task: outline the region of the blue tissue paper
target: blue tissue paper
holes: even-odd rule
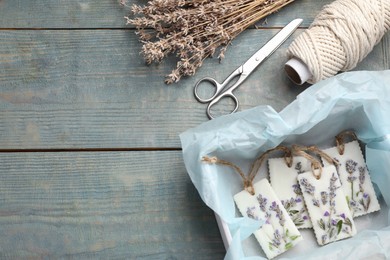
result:
[[[305,230],[306,234],[303,241],[290,251],[280,256],[281,259],[348,259],[373,258],[386,259],[390,258],[390,223],[388,218],[390,198],[390,70],[371,72],[365,71],[347,72],[317,83],[304,91],[295,100],[279,113],[269,106],[259,106],[252,109],[214,119],[188,130],[180,135],[185,165],[189,175],[204,202],[219,215],[222,220],[227,223],[232,238],[225,259],[265,259],[264,254],[256,243],[249,241],[251,233],[262,225],[262,221],[255,221],[237,214],[232,196],[244,188],[240,176],[229,168],[200,162],[203,156],[215,156],[232,162],[237,165],[246,173],[254,160],[262,153],[280,144],[289,145],[293,144],[325,146],[330,147],[337,134],[347,129],[353,129],[361,141],[365,144],[366,160],[372,181],[377,187],[382,203],[382,211],[359,218],[358,234],[352,238],[337,242],[321,247],[317,246],[309,230]],[[257,175],[255,181],[265,176]]]

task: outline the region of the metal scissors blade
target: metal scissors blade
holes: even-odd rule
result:
[[[248,75],[259,65],[264,61],[280,47],[298,27],[302,23],[303,19],[296,19],[292,21],[281,30],[272,38],[260,49],[247,60],[243,65],[243,75]]]
[[[303,19],[296,19],[292,21],[281,30],[270,40],[260,49],[254,54],[244,63],[240,66],[234,71],[221,83],[217,82],[215,79],[208,77],[202,79],[197,82],[194,88],[194,93],[195,97],[199,102],[204,103],[209,103],[205,112],[210,119],[214,119],[211,113],[211,107],[220,101],[223,97],[229,97],[233,100],[235,104],[235,108],[230,112],[233,113],[238,110],[238,101],[237,97],[232,93],[251,73],[258,66],[272,54],[298,27],[302,23]],[[198,88],[201,82],[208,82],[215,87],[215,93],[209,98],[201,98],[198,94]],[[234,84],[227,88],[227,87],[234,78],[238,77],[237,81]]]

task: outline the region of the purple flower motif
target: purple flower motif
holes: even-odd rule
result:
[[[308,220],[308,216],[303,216],[303,220]]]
[[[274,233],[274,237],[279,240],[281,239],[281,237],[280,233],[278,229],[276,229],[276,231]]]
[[[357,162],[356,162],[352,160],[347,160],[346,163],[345,168],[346,166],[346,171],[350,174],[351,174],[356,171]]]
[[[269,209],[273,211],[276,211],[277,207],[278,209],[279,207],[274,200],[271,204],[271,205]]]
[[[298,203],[302,202],[302,199],[299,197],[295,199],[295,202]]]
[[[339,215],[342,219],[343,218],[344,221],[346,217],[344,213],[343,213]]]
[[[292,185],[294,192],[296,195],[301,195],[302,193],[300,186],[297,184],[293,184],[295,185]]]
[[[314,195],[315,187],[311,184],[308,182],[306,178],[302,178],[301,180],[300,178],[300,183],[301,187],[305,188],[304,189],[304,193],[305,192],[311,195]]]
[[[274,201],[273,200],[272,204],[269,209],[272,211],[274,211],[276,214],[276,216],[279,220],[280,225],[284,226],[285,222],[286,221],[284,216],[278,204]]]
[[[347,179],[347,181],[351,183],[354,182],[357,178],[358,177],[352,176],[348,176]]]
[[[335,226],[336,226],[338,222],[337,219],[332,219],[331,222],[332,225]]]
[[[320,194],[321,196],[321,200],[323,205],[325,205],[328,201],[328,193],[324,191],[323,190]]]
[[[263,197],[260,193],[257,197],[257,198],[259,205],[260,209],[264,212],[266,212],[267,198]]]
[[[324,216],[330,216],[330,213],[327,211],[325,211]]]
[[[291,198],[289,202],[291,207],[292,207],[296,206],[296,202],[294,198]]]
[[[312,201],[313,205],[319,207],[320,207],[320,205],[319,200],[313,198]]]
[[[334,172],[333,172],[332,176],[330,180],[330,186],[334,186],[336,181],[337,181],[338,178]]]
[[[366,200],[369,196],[369,194],[365,193],[363,195],[364,200],[365,198]]]
[[[248,207],[246,213],[248,217],[253,219],[258,220],[258,217],[256,216],[254,210],[255,212],[255,207]]]
[[[359,167],[359,183],[362,184],[365,182],[365,167]]]
[[[265,214],[266,221],[264,222],[267,224],[271,224],[270,220],[271,218],[271,213],[267,212]]]
[[[304,172],[304,170],[302,168],[302,163],[300,162],[298,162],[295,167],[295,170],[297,170],[297,173],[300,174]]]

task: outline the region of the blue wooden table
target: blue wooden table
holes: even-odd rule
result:
[[[141,46],[133,28],[125,25],[124,16],[130,12],[116,0],[62,0],[49,1],[0,0],[0,259],[47,259],[51,258],[90,259],[128,258],[151,259],[223,259],[225,251],[213,212],[203,203],[187,174],[182,158],[181,146],[178,135],[185,130],[208,120],[205,114],[205,105],[197,102],[193,96],[193,87],[196,81],[207,75],[221,80],[244,61],[282,27],[294,18],[304,18],[303,26],[250,77],[236,93],[241,103],[241,110],[261,105],[269,105],[280,111],[308,86],[298,87],[293,85],[283,72],[283,65],[286,61],[286,49],[293,38],[310,24],[323,5],[331,0],[300,0],[289,5],[260,23],[259,27],[246,30],[234,40],[221,64],[215,59],[207,60],[195,76],[182,79],[178,84],[164,85],[164,75],[172,70],[176,61],[170,58],[159,65],[146,66],[140,53]],[[389,38],[387,34],[382,41],[357,69],[380,70],[389,68]]]

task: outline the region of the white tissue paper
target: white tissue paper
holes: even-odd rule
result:
[[[200,162],[203,156],[215,156],[238,165],[245,173],[258,155],[280,144],[316,145],[322,148],[334,147],[334,137],[339,133],[348,129],[354,130],[359,138],[364,144],[365,155],[372,182],[376,185],[378,198],[381,204],[381,210],[355,219],[357,233],[354,237],[332,243],[325,246],[317,246],[312,229],[302,230],[303,240],[297,246],[277,258],[282,259],[360,259],[364,258],[383,259],[390,259],[390,221],[388,217],[390,196],[390,70],[374,72],[361,71],[343,73],[313,85],[302,93],[289,105],[279,113],[269,106],[262,106],[209,121],[185,132],[180,135],[182,144],[184,161],[189,175],[204,202],[215,211],[226,228],[221,230],[223,236],[228,238],[228,249],[225,259],[265,259],[265,255],[251,234],[262,225],[264,221],[256,221],[242,216],[237,212],[233,199],[233,195],[243,190],[242,180],[232,169],[218,165],[212,165]],[[254,182],[266,177],[264,174],[258,174]]]

